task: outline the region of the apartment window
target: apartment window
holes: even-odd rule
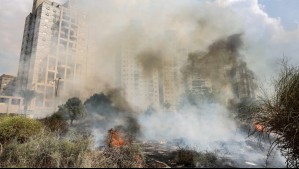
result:
[[[55,70],[56,60],[55,58],[51,58],[50,56],[49,61],[49,65],[48,69],[51,70]],[[54,51],[56,50],[52,50],[50,51]]]
[[[36,98],[36,106],[41,107],[43,107],[44,98],[42,93],[39,93],[37,97]]]
[[[8,103],[9,101],[9,99],[7,98],[0,98],[0,103]]]
[[[58,77],[63,78],[64,78],[65,74],[65,68],[63,67],[58,67]]]
[[[55,75],[54,72],[48,72],[48,84],[53,84]]]
[[[52,107],[53,106],[53,102],[51,101],[46,101],[45,104],[46,107]]]
[[[64,21],[62,21],[62,27],[69,27],[69,23]]]
[[[46,99],[53,99],[54,94],[54,90],[53,87],[47,87],[46,92]]]
[[[44,83],[45,81],[45,71],[44,70],[40,70],[38,74],[38,82],[40,83]]]
[[[14,105],[20,105],[21,101],[20,99],[12,99],[12,100],[11,104]]]
[[[40,85],[37,86],[37,91],[42,92],[44,92],[44,86]]]
[[[76,66],[76,73],[77,75],[81,75],[81,73],[82,65],[78,64]]]
[[[67,78],[71,78],[73,76],[73,72],[72,69],[68,68],[67,71]]]

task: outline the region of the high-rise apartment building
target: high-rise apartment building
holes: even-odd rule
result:
[[[180,52],[175,34],[176,32],[172,30],[166,30],[161,39],[165,40],[167,44],[167,48],[162,52],[162,48],[157,50],[149,47],[144,49],[144,46],[139,48],[140,43],[138,41],[122,44],[116,58],[116,84],[123,90],[123,94],[132,105],[144,110],[150,107],[159,111],[174,111],[178,108],[179,99],[182,94],[181,74],[180,71],[181,66],[180,63],[185,52]],[[145,34],[141,21],[131,21],[129,29],[136,34],[131,36],[139,36],[139,38],[145,40],[148,45],[153,47],[157,40],[149,37]],[[144,70],[144,66],[148,66],[145,64],[149,64],[150,70]],[[151,60],[152,58],[154,63],[145,63],[147,59]]]
[[[63,98],[67,96],[65,91],[71,89],[67,87],[71,82],[78,81],[84,81],[86,73],[86,59],[85,55],[87,48],[87,34],[86,15],[82,13],[78,13],[75,9],[75,2],[70,0],[64,4],[60,4],[46,0],[34,0],[32,11],[26,18],[21,52],[17,80],[17,86],[18,90],[25,90],[27,89],[36,91],[38,94],[31,104],[31,108],[37,110],[54,110],[57,106],[57,98]],[[80,95],[80,90],[73,87],[75,95]]]
[[[239,99],[250,99],[255,98],[255,90],[257,86],[256,85],[254,79],[255,78],[253,72],[251,71],[247,68],[245,63],[240,63],[236,68],[235,82],[234,91],[236,95]]]

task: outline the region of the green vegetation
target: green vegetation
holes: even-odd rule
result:
[[[3,116],[5,117],[0,117],[0,142],[1,144],[5,144],[12,140],[16,139],[18,142],[22,143],[29,139],[30,137],[35,135],[42,131],[43,125],[39,122],[34,120],[19,116]]]
[[[45,118],[40,120],[50,131],[54,132],[58,132],[60,134],[64,134],[68,131],[69,127],[69,125],[64,116],[64,115],[59,112],[57,112],[52,115],[53,116],[47,117]]]
[[[72,125],[74,120],[78,120],[84,117],[85,117],[86,113],[85,107],[84,106],[79,98],[75,97],[74,98],[70,98],[66,103],[66,104],[59,106],[59,111],[57,112],[61,113],[71,121],[71,125]]]
[[[83,135],[75,131],[71,133],[67,130],[68,126],[63,116],[58,113],[56,113],[49,117],[38,121],[24,117],[16,116],[0,116],[0,168],[22,167],[23,168],[71,168],[75,167],[82,168],[96,168],[119,167],[141,167],[143,164],[143,157],[139,146],[133,145],[113,149],[108,147],[103,150],[98,149],[94,144],[93,138],[88,135]],[[65,131],[62,137],[61,131]]]
[[[44,132],[36,136],[32,137],[25,143],[21,144],[15,141],[12,142],[3,148],[2,154],[0,151],[0,167],[42,168],[71,168],[75,167],[82,168],[97,168],[128,167],[133,168],[143,166],[143,158],[140,149],[136,146],[126,146],[121,148],[113,149],[108,148],[102,151],[95,149],[93,149],[92,138],[80,135],[76,135],[75,139],[63,139],[53,133]]]

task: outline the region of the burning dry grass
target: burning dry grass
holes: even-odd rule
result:
[[[289,66],[288,67],[287,62],[283,61],[283,68],[278,78],[275,82],[275,89],[273,97],[260,99],[258,105],[251,107],[250,111],[253,113],[253,121],[257,123],[256,129],[263,132],[272,138],[271,145],[268,155],[268,157],[275,147],[279,148],[283,156],[286,157],[286,163],[287,167],[294,168],[292,167],[298,168],[299,166],[299,123],[299,67]],[[261,136],[265,136],[262,133]]]
[[[119,168],[140,168],[144,166],[144,159],[139,146],[137,145],[133,145],[132,143],[133,141],[131,135],[125,132],[119,128],[115,129],[110,129],[106,138],[106,144],[107,146],[104,151],[104,156],[109,160],[107,161],[112,162],[108,165],[114,168],[116,167]]]
[[[106,147],[104,150],[94,149],[92,138],[81,135],[72,136],[73,139],[61,138],[58,133],[52,133],[44,132],[37,136],[31,137],[27,142],[22,144],[16,141],[14,141],[9,144],[4,146],[2,152],[0,152],[0,167],[11,167],[34,168],[71,168],[75,167],[82,168],[130,168],[143,167],[143,156],[138,145],[128,145],[116,148],[112,148]]]
[[[105,158],[108,159],[107,162],[109,167],[116,168],[140,168],[144,167],[144,158],[140,148],[138,145],[126,145],[121,147],[115,148],[111,148],[109,147],[105,148],[104,153]]]

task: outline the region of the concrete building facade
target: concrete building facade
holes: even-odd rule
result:
[[[86,59],[85,55],[87,48],[87,41],[86,37],[87,31],[87,26],[84,20],[86,19],[86,15],[76,11],[74,2],[71,0],[64,4],[60,4],[46,0],[34,0],[32,11],[27,17],[25,23],[23,40],[19,64],[17,80],[17,86],[18,90],[35,90],[38,96],[31,102],[31,109],[38,110],[44,110],[46,111],[56,109],[57,105],[57,99],[67,97],[65,91],[70,82],[82,80],[85,78],[86,72]],[[80,95],[78,90],[75,95]]]
[[[0,114],[22,114],[24,109],[23,102],[23,98],[19,97],[7,96],[1,96],[0,94]]]

